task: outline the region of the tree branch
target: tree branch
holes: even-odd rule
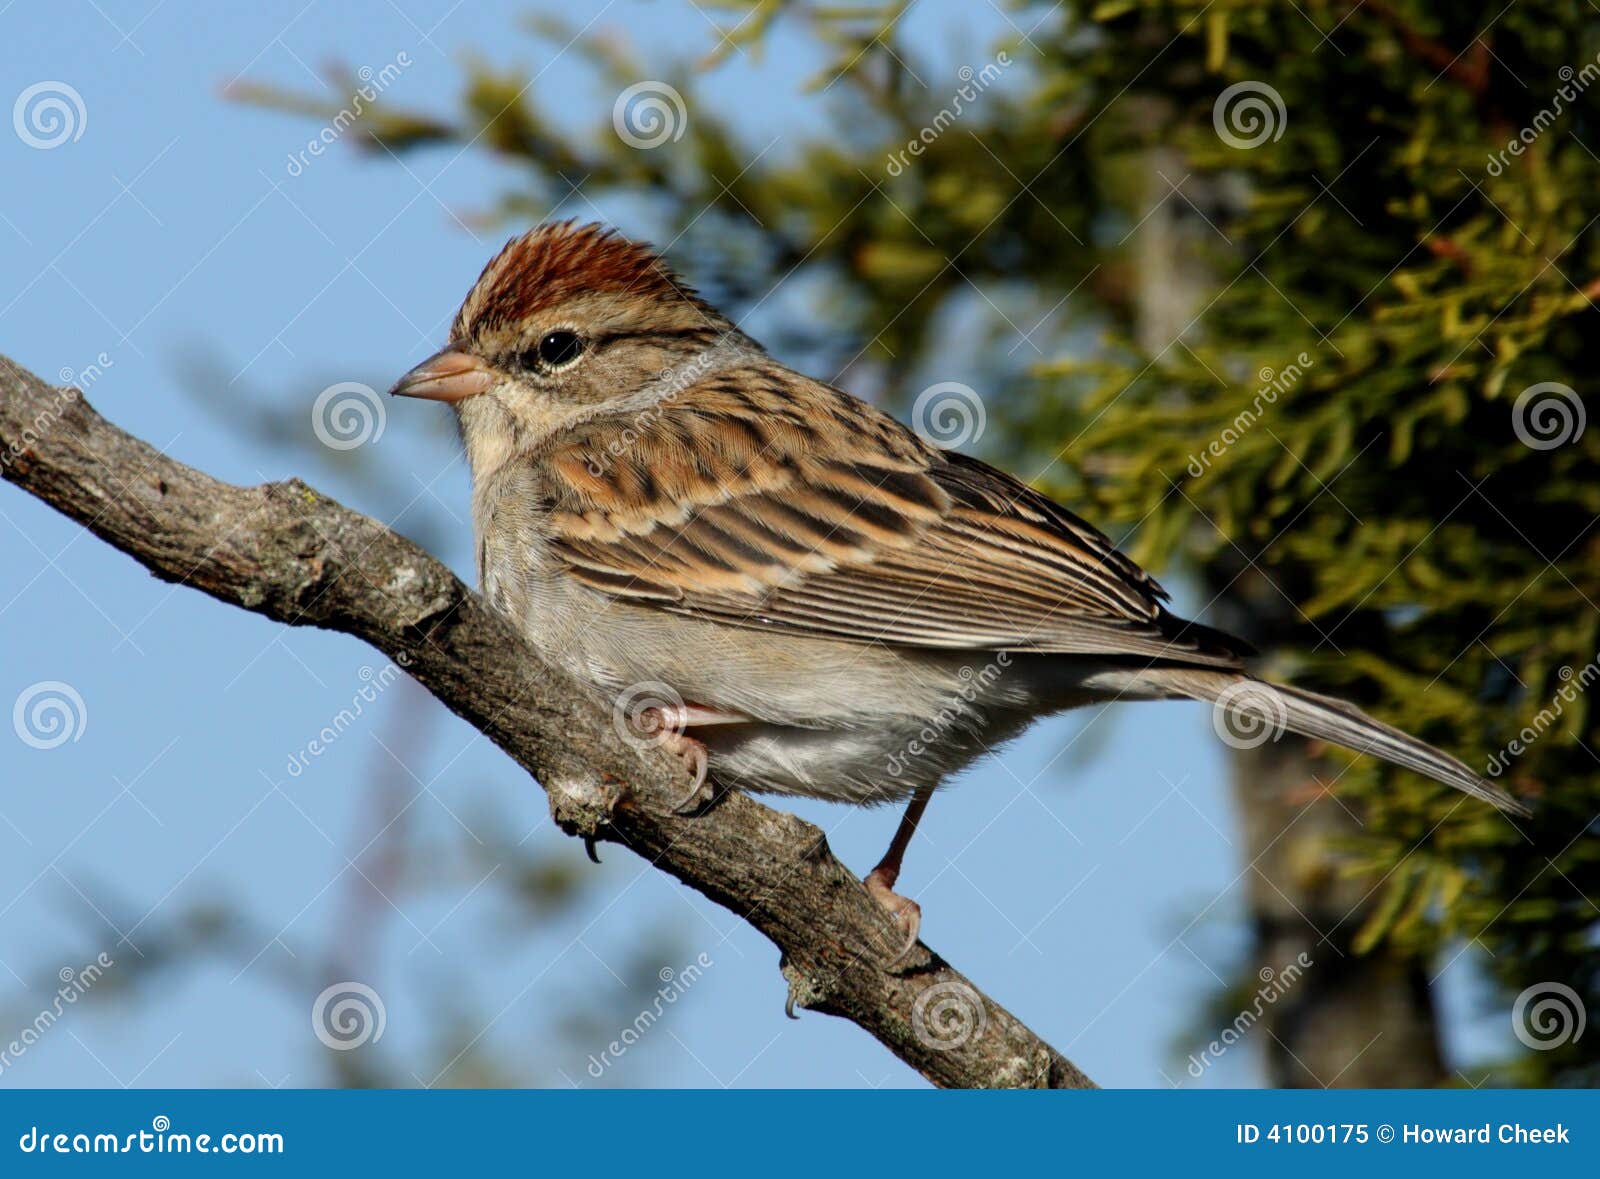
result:
[[[891,919],[832,854],[819,828],[734,792],[692,819],[675,814],[671,805],[687,788],[682,769],[663,752],[635,752],[612,728],[609,708],[592,690],[545,663],[511,625],[439,563],[406,539],[295,480],[246,488],[222,483],[165,455],[102,419],[75,389],[54,388],[0,356],[0,473],[170,582],[180,583],[289,625],[315,625],[357,636],[382,651],[539,780],[561,829],[586,839],[619,842],[750,923],[779,947],[791,1004],[844,1017],[857,1024],[935,1084],[952,1087],[1093,1087],[1085,1074],[936,955],[919,947],[899,970],[884,964],[900,936]]]

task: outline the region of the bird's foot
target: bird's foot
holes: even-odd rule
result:
[[[673,806],[676,814],[694,814],[714,800],[716,790],[708,783],[709,755],[705,742],[686,733],[688,727],[745,723],[749,719],[741,715],[695,704],[656,705],[641,710],[630,723],[638,732],[676,756],[683,762],[693,778],[691,790]]]
[[[916,946],[918,942],[921,918],[921,909],[918,903],[893,891],[892,886],[895,876],[879,866],[862,879],[867,892],[891,914],[896,924],[905,934],[905,939],[887,963],[891,968],[900,965]]]
[[[709,760],[706,743],[682,733],[669,730],[664,731],[661,741],[664,748],[682,761],[692,777],[692,784],[688,792],[673,805],[673,810],[680,815],[692,815],[707,805],[714,798],[714,791],[707,781]]]

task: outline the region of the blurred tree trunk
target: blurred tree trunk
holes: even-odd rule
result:
[[[1282,740],[1232,754],[1232,776],[1245,857],[1252,866],[1246,878],[1255,971],[1280,973],[1297,960],[1311,962],[1283,997],[1266,1009],[1261,1025],[1268,1083],[1275,1087],[1433,1087],[1445,1076],[1438,1040],[1436,1014],[1424,964],[1385,946],[1358,956],[1350,944],[1372,901],[1366,897],[1374,882],[1364,877],[1343,875],[1331,845],[1356,829],[1356,818],[1315,784],[1329,779],[1305,740],[1286,735]]]
[[[1332,777],[1319,769],[1311,742],[1289,734],[1255,749],[1231,751],[1231,775],[1247,874],[1248,911],[1254,940],[1248,991],[1279,975],[1302,954],[1312,963],[1275,1002],[1264,1005],[1260,1025],[1268,1084],[1274,1087],[1433,1087],[1444,1077],[1434,1004],[1424,964],[1385,946],[1358,956],[1350,945],[1376,895],[1372,880],[1342,875],[1334,845],[1358,828],[1355,815],[1316,785]],[[1238,197],[1214,183],[1197,183],[1176,151],[1157,149],[1148,153],[1144,217],[1135,238],[1133,287],[1138,340],[1152,356],[1172,346],[1207,302],[1217,285],[1203,252],[1220,244],[1208,208]],[[1231,557],[1204,571],[1207,598],[1216,600],[1218,622],[1266,651],[1291,620],[1284,596],[1264,582],[1230,551]]]

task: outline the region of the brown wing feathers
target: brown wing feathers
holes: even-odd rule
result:
[[[834,389],[764,364],[687,390],[656,415],[595,420],[558,440],[550,466],[557,483],[551,517],[556,547],[575,576],[607,594],[736,625],[772,627],[823,636],[923,647],[1122,653],[1234,665],[1241,647],[1165,612],[1161,587],[1091,526],[1018,481],[976,460],[935,450],[888,416]],[[806,419],[826,414],[842,429],[819,432]]]

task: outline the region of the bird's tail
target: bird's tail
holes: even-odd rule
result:
[[[1511,814],[1528,816],[1528,808],[1454,757],[1368,715],[1347,702],[1294,687],[1271,683],[1239,672],[1181,667],[1153,667],[1102,672],[1094,678],[1100,685],[1134,697],[1189,698],[1214,704],[1214,725],[1223,739],[1236,746],[1257,746],[1288,731],[1365,753],[1439,781]]]

